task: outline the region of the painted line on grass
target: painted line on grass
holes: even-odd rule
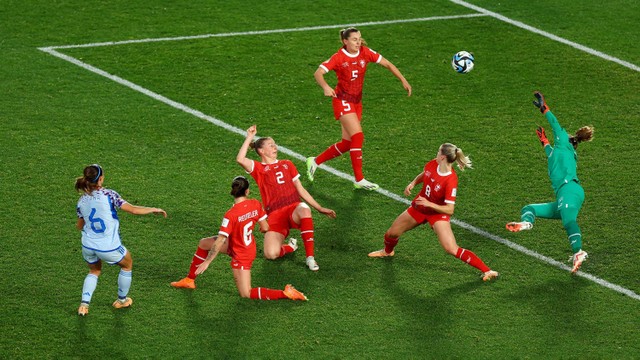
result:
[[[60,59],[61,59],[141,93],[177,109],[185,112],[241,136],[246,136],[246,130],[233,126],[213,117],[138,85],[125,79],[109,73],[96,67],[83,62],[75,58],[56,51],[53,47],[43,47],[38,49]],[[497,242],[506,246],[563,270],[570,271],[570,267],[560,262],[517,244],[457,219],[451,219],[452,223],[474,233]],[[640,301],[640,296],[630,290],[579,270],[576,275],[585,278],[602,286],[623,294]],[[353,182],[354,177],[331,167],[321,164],[320,168],[340,178]],[[399,202],[409,205],[412,201],[384,189],[378,188],[377,192]],[[279,144],[279,151],[304,162],[306,157]]]
[[[518,21],[469,3],[461,0],[450,0],[451,2],[479,12],[480,13],[497,19],[515,26],[543,36],[555,41],[568,45],[574,48],[587,53],[591,55],[599,57],[605,60],[613,62],[628,68],[637,72],[640,72],[640,67],[632,63],[625,61],[602,52],[574,42]]]
[[[359,27],[377,25],[385,25],[405,23],[446,20],[480,17],[488,16],[481,13],[459,15],[426,17],[409,19],[402,19],[382,21],[377,21],[348,24],[330,25],[294,28],[254,31],[236,32],[212,34],[206,34],[190,36],[175,37],[153,38],[106,42],[71,45],[51,46],[47,48],[54,49],[64,49],[93,47],[122,45],[142,43],[191,40],[219,37],[245,36],[250,35],[261,35],[279,33],[297,32],[329,29],[344,28],[352,26]]]

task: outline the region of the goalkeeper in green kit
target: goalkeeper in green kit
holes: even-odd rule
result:
[[[536,217],[552,219],[561,219],[573,252],[573,266],[571,272],[576,273],[588,255],[582,248],[582,234],[577,221],[577,216],[582,206],[584,199],[584,191],[577,176],[577,155],[575,151],[579,143],[593,140],[593,127],[589,126],[582,127],[573,135],[569,135],[565,129],[561,127],[557,119],[549,109],[545,102],[543,95],[539,92],[535,92],[534,95],[536,99],[533,103],[547,119],[553,131],[554,145],[551,146],[546,136],[544,128],[538,126],[536,133],[543,147],[548,159],[548,172],[556,197],[556,201],[547,203],[526,205],[521,211],[521,222],[511,222],[506,225],[507,229],[513,232],[532,229]]]

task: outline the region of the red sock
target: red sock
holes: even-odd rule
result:
[[[362,132],[360,132],[353,135],[351,139],[350,155],[355,179],[356,181],[360,181],[364,178],[362,168],[362,148],[364,140],[364,136]]]
[[[479,257],[477,257],[474,253],[467,249],[459,248],[456,254],[456,258],[457,258],[478,269],[482,272],[486,272],[490,270]]]
[[[330,146],[322,153],[315,158],[315,162],[319,165],[322,163],[332,159],[341,155],[350,149],[350,141],[348,140],[342,139],[342,141],[334,144]]]
[[[308,256],[314,256],[314,227],[312,218],[302,218],[300,221],[300,226],[301,236],[303,240],[304,245],[307,258]]]
[[[195,273],[196,270],[198,265],[202,264],[208,255],[209,251],[198,247],[192,259],[191,265],[190,266],[189,273],[187,277],[191,279],[196,279],[197,275]]]
[[[287,297],[282,290],[277,290],[265,288],[258,287],[256,288],[252,288],[250,294],[250,299],[271,300],[286,299]]]
[[[397,244],[399,240],[399,238],[393,238],[388,235],[385,232],[384,239],[385,249],[384,249],[387,254],[389,254],[394,251],[394,249]]]
[[[285,255],[294,251],[294,250],[290,245],[286,244],[285,244],[281,246],[281,250],[279,256],[280,257],[284,256]]]

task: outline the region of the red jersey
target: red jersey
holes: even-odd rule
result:
[[[264,164],[257,161],[253,160],[253,169],[249,172],[258,185],[265,210],[268,214],[276,210],[301,200],[293,181],[297,181],[300,176],[294,164],[289,160],[279,160],[272,164]]]
[[[432,209],[417,205],[415,202],[418,196],[421,196],[438,205],[455,204],[458,181],[457,175],[453,169],[449,172],[445,173],[440,173],[438,169],[438,162],[434,159],[427,163],[424,168],[423,179],[423,188],[410,205],[420,212],[426,214],[435,214],[439,213]]]
[[[337,74],[338,82],[335,90],[337,98],[352,103],[361,103],[364,77],[367,69],[367,63],[372,62],[379,63],[382,59],[382,55],[379,54],[365,46],[361,46],[357,54],[351,54],[343,47],[329,59],[319,66],[327,72],[334,70]]]
[[[256,245],[254,240],[253,231],[256,222],[263,220],[267,217],[259,201],[253,199],[249,199],[236,204],[226,212],[219,230],[219,234],[228,237],[228,253],[234,260],[238,260],[242,262],[252,262],[256,255]]]

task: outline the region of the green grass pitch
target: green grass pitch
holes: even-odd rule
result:
[[[338,2],[214,1],[6,1],[0,6],[0,197],[3,201],[0,222],[2,293],[0,359],[71,358],[313,358],[317,359],[384,358],[640,358],[640,244],[637,237],[640,109],[640,60],[637,4],[631,0],[564,2],[545,0],[534,2],[471,0],[407,2],[395,0]],[[391,194],[399,195],[443,142],[453,142],[471,156],[475,168],[461,173],[455,220],[469,227],[452,226],[459,245],[473,251],[502,276],[498,281],[483,284],[476,270],[445,254],[431,230],[423,226],[403,236],[393,259],[368,259],[366,253],[381,248],[383,233],[407,204],[382,194],[354,191],[350,181],[320,169],[313,185],[301,180],[318,202],[338,212],[334,221],[315,213],[318,274],[306,269],[302,252],[273,262],[257,256],[252,273],[254,286],[281,288],[290,282],[309,296],[309,303],[239,299],[227,258],[221,256],[198,281],[196,291],[177,291],[168,284],[184,276],[198,240],[215,232],[232,199],[228,194],[231,178],[244,172],[234,161],[243,136],[205,120],[216,119],[241,131],[257,123],[259,136],[271,136],[292,154],[280,153],[305,171],[299,156],[314,156],[339,139],[339,125],[333,120],[330,102],[312,78],[316,67],[339,48],[338,28],[357,23],[369,45],[395,64],[413,86],[414,95],[408,98],[398,80],[380,66],[370,65],[364,91],[364,174]],[[76,229],[74,180],[85,165],[98,161],[106,170],[106,184],[134,204],[163,207],[170,217],[136,217],[121,213],[121,235],[134,260],[131,309],[113,310],[118,268],[105,266],[86,319],[76,315],[86,268],[80,252],[80,235]],[[546,122],[531,104],[533,90],[543,91],[553,112],[570,132],[585,124],[596,127],[595,141],[579,146],[579,173],[587,198],[578,219],[589,258],[578,277],[553,263],[566,263],[570,250],[560,222],[540,220],[533,231],[515,235],[504,230],[504,223],[518,219],[522,205],[553,200],[544,155],[533,130]],[[475,69],[467,75],[456,74],[449,65],[451,56],[462,49],[475,53]],[[348,156],[326,163],[338,173],[352,174]],[[38,49],[49,47],[76,64]],[[61,49],[56,46],[95,44]]]

